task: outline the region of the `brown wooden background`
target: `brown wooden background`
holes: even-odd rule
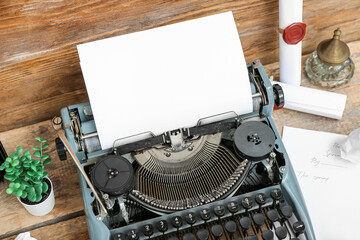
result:
[[[278,35],[276,31],[278,23],[278,0],[227,0],[223,1],[189,0],[185,1],[155,0],[127,0],[123,1],[109,0],[105,1],[71,0],[44,1],[34,0],[0,0],[0,132],[52,118],[63,107],[88,100],[79,64],[76,48],[77,44],[124,34],[228,11],[233,10],[247,62],[259,59],[264,63],[270,63],[278,61]],[[303,54],[310,53],[322,39],[331,37],[333,29],[339,26],[343,32],[343,41],[350,42],[360,39],[360,33],[358,29],[360,25],[359,11],[360,7],[360,1],[356,0],[345,1],[331,0],[324,1],[314,0],[304,0],[304,21],[307,25],[307,34],[303,42]]]

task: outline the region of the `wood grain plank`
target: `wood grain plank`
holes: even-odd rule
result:
[[[84,240],[89,239],[85,215],[57,223],[35,229],[30,231],[31,236],[39,240],[46,239],[51,239],[74,240]],[[4,238],[3,240],[12,240],[18,235],[14,235],[9,237]]]
[[[245,56],[248,62],[259,59],[265,64],[278,61],[278,0],[244,0],[240,1],[230,0],[223,1],[197,0],[172,1],[168,0],[125,0],[93,1],[81,0],[77,1],[69,0],[49,1],[27,0],[5,0],[0,2],[0,86],[0,114],[2,118],[0,125],[0,132],[41,121],[52,117],[54,112],[63,107],[88,100],[87,96],[71,95],[80,91],[85,92],[85,85],[82,77],[76,49],[77,44],[143,30],[227,11],[233,11],[244,50]],[[341,27],[343,34],[342,39],[348,42],[360,39],[360,33],[358,29],[360,22],[357,11],[360,6],[360,2],[355,0],[345,1],[339,4],[337,0],[322,1],[310,0],[304,2],[304,21],[307,25],[307,34],[303,42],[303,53],[310,53],[322,39],[331,37],[334,28]],[[33,111],[40,108],[40,113]]]
[[[0,219],[0,240],[2,235],[8,235],[13,232],[17,232],[21,229],[35,227],[41,223],[63,217],[74,213],[83,211],[83,205],[76,168],[72,160],[60,161],[57,156],[54,140],[55,138],[55,132],[52,128],[50,120],[40,123],[0,133],[0,138],[8,154],[13,153],[18,145],[33,152],[30,147],[37,143],[33,137],[40,136],[44,139],[47,139],[50,145],[48,152],[53,161],[46,168],[49,172],[49,177],[52,181],[54,186],[55,200],[55,207],[50,213],[45,216],[37,217],[30,215],[21,205],[17,200],[15,196],[6,194],[5,191],[8,186],[9,182],[0,182],[0,211],[2,215]]]

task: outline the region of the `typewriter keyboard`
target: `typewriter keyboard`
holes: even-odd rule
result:
[[[113,240],[135,240],[139,239],[176,240],[219,240],[217,239],[236,240],[244,239],[251,240],[273,240],[281,239],[292,240],[306,240],[304,223],[296,217],[293,209],[284,199],[279,186],[274,186],[262,191],[258,191],[247,194],[241,195],[204,205],[195,208],[177,212],[140,222],[128,225],[124,227],[112,230]]]

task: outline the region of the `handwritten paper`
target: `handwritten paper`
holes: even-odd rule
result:
[[[358,220],[360,213],[360,205],[358,202],[360,198],[360,166],[340,158],[340,153],[339,144],[348,136],[342,135],[301,129],[289,127],[284,127],[283,132],[283,141],[296,174],[311,218],[317,240],[350,240],[357,239],[359,235],[358,228]]]
[[[111,148],[115,140],[150,131],[157,135],[167,131],[184,127],[195,126],[199,119],[232,111],[238,114],[245,114],[253,111],[252,100],[247,68],[235,22],[231,12],[211,16],[143,31],[83,44],[77,46],[79,54],[81,67],[90,101],[101,145],[103,149]]]

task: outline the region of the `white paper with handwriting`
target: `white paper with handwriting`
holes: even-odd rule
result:
[[[358,221],[360,213],[360,165],[355,164],[340,158],[339,144],[348,136],[336,134],[288,127],[284,127],[283,132],[283,141],[296,174],[311,218],[317,240],[347,240],[358,239],[359,235],[358,225]]]

